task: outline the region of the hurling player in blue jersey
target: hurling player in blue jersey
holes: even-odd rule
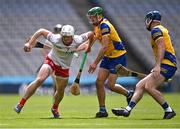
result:
[[[169,33],[169,32],[165,27],[161,25],[161,13],[158,11],[152,11],[147,14],[145,18],[145,22],[147,30],[151,32],[151,44],[156,62],[154,67],[149,74],[136,85],[136,89],[134,94],[129,104],[126,108],[116,108],[112,109],[112,111],[115,115],[120,116],[128,117],[129,116],[131,111],[140,100],[143,96],[144,91],[145,91],[150,95],[151,95],[156,102],[162,107],[164,111],[164,115],[163,119],[169,119],[173,118],[176,114],[174,111],[165,100],[161,92],[157,90],[160,84],[169,79],[174,75],[177,69],[176,64],[176,58],[175,53]]]

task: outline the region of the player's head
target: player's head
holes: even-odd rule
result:
[[[161,13],[158,11],[151,11],[147,13],[145,19],[145,23],[146,27],[150,32],[152,22],[157,21],[155,22],[160,22],[161,20]]]
[[[59,34],[61,32],[62,26],[61,24],[57,24],[54,28],[54,32],[55,34]]]
[[[64,44],[68,46],[71,45],[72,41],[73,43],[73,39],[75,31],[73,26],[69,25],[64,25],[61,30],[61,33],[60,33],[62,36],[62,40]]]
[[[101,7],[94,7],[90,9],[87,14],[88,19],[90,24],[93,24],[95,26],[99,25],[99,24],[101,21],[103,17],[102,18],[103,10]]]

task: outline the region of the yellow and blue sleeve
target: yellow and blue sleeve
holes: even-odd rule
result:
[[[106,23],[102,23],[100,26],[101,34],[103,35],[110,34],[110,28]]]
[[[158,28],[153,28],[151,32],[152,39],[155,41],[161,37],[163,37],[163,32]]]

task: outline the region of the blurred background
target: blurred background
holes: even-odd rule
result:
[[[23,48],[26,38],[32,35],[38,28],[45,28],[52,31],[54,26],[57,24],[69,24],[74,26],[76,30],[76,34],[80,34],[92,30],[92,26],[88,22],[86,15],[87,12],[91,7],[98,6],[102,7],[104,11],[104,16],[110,20],[113,23],[124,42],[128,52],[127,61],[127,67],[138,72],[149,73],[155,63],[150,44],[150,33],[145,29],[144,18],[146,13],[152,10],[159,10],[162,14],[162,24],[169,29],[173,42],[174,47],[176,51],[178,67],[179,69],[180,51],[180,29],[178,28],[180,25],[180,0],[103,0],[0,0],[0,36],[1,34],[0,43],[0,93],[23,93],[26,86],[29,83],[36,77],[37,70],[44,60],[43,54],[42,56],[40,49],[35,49],[30,53],[24,53]],[[100,48],[98,42],[93,46],[91,54],[89,53],[85,66],[81,80],[81,86],[85,94],[86,93],[95,93],[95,81],[98,69],[97,69],[94,74],[89,75],[88,70],[89,66],[93,61],[97,55],[97,52]],[[166,92],[179,92],[180,90],[179,83],[180,85],[180,71],[177,70],[176,74],[171,82],[163,84],[162,90]],[[78,58],[74,58],[71,66],[70,73],[69,85],[73,82],[78,72],[82,58],[82,53],[79,53],[80,57]],[[130,77],[123,77],[118,79],[118,83],[119,83],[128,88],[133,89],[138,81],[136,78]],[[37,92],[40,94],[48,94],[52,93],[51,91],[53,83],[51,78],[48,78],[43,85]]]

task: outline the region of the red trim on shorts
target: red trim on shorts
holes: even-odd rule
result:
[[[62,67],[55,64],[54,63],[47,55],[44,62],[44,64],[48,64],[52,69],[55,74],[55,75],[63,77],[69,77],[69,69],[62,69]]]

